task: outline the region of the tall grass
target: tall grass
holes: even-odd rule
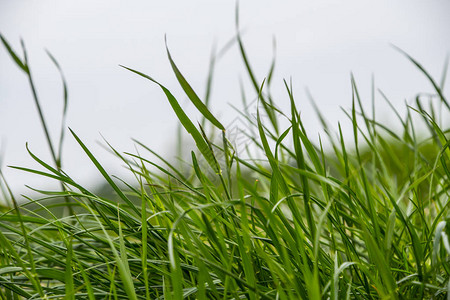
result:
[[[271,72],[263,82],[253,72],[240,35],[237,42],[257,100],[256,111],[250,111],[244,99],[244,109],[237,112],[247,125],[240,133],[249,143],[243,148],[233,142],[226,128],[210,111],[182,74],[168,50],[169,63],[186,95],[205,119],[197,124],[187,116],[176,97],[160,82],[138,70],[124,67],[150,84],[157,84],[165,95],[180,123],[193,139],[198,149],[190,154],[190,166],[180,169],[136,140],[137,153],[119,153],[112,145],[107,146],[135,177],[134,182],[126,182],[109,174],[73,130],[73,137],[115,193],[111,198],[98,195],[77,183],[60,167],[56,154],[53,165],[43,161],[27,149],[41,169],[15,168],[60,182],[63,188],[57,191],[38,191],[43,196],[19,205],[11,192],[12,206],[0,214],[0,299],[182,299],[448,299],[450,288],[450,222],[449,199],[450,191],[449,106],[442,90],[443,83],[437,83],[417,61],[406,56],[433,85],[435,92],[427,102],[419,95],[414,106],[408,106],[404,117],[385,99],[392,108],[392,114],[403,126],[398,132],[377,121],[374,114],[369,115],[363,106],[355,79],[351,79],[352,107],[347,113],[353,132],[333,131],[317,109],[326,132],[316,144],[307,134],[290,83],[283,81],[290,104],[290,111],[284,112],[275,106],[267,85],[273,84]],[[15,63],[27,73],[28,63],[20,58],[2,38]],[[58,213],[61,206],[72,207],[71,214]],[[325,139],[331,150],[324,150]]]

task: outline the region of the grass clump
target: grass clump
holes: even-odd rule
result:
[[[60,191],[39,191],[43,196],[19,205],[11,192],[11,208],[0,213],[0,299],[197,299],[446,299],[449,294],[450,253],[449,172],[449,129],[444,122],[449,115],[449,106],[441,88],[413,58],[409,58],[436,88],[427,110],[423,99],[418,95],[415,107],[407,107],[405,118],[393,109],[392,113],[402,123],[402,129],[396,133],[365,112],[354,78],[351,87],[353,92],[352,107],[347,113],[353,129],[351,146],[339,124],[337,134],[323,122],[330,150],[324,150],[321,139],[317,144],[307,134],[289,82],[283,82],[290,102],[290,112],[281,112],[265,86],[271,84],[272,70],[265,82],[257,82],[240,36],[237,41],[257,99],[256,116],[245,109],[239,112],[249,127],[241,131],[251,142],[243,152],[231,141],[226,128],[209,110],[207,103],[200,99],[184,77],[168,51],[169,62],[184,92],[205,119],[197,126],[185,113],[174,95],[158,81],[139,71],[126,67],[130,71],[160,86],[181,124],[194,140],[198,151],[191,152],[188,168],[179,169],[138,141],[139,153],[120,153],[110,146],[110,150],[123,162],[134,176],[134,182],[125,182],[110,175],[72,130],[72,135],[115,193],[112,197],[100,196],[77,183],[62,169],[60,159],[55,153],[53,165],[42,161],[29,150],[31,157],[41,166],[41,170],[14,167],[59,181],[62,187]],[[31,77],[28,66],[7,46],[15,62]],[[70,211],[60,212],[59,207],[71,207]],[[438,106],[443,119],[436,118]],[[282,119],[289,124],[283,128]]]

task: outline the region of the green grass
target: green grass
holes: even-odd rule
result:
[[[373,112],[370,116],[362,105],[355,79],[351,79],[353,95],[351,111],[346,112],[353,132],[333,131],[317,109],[325,131],[318,143],[309,137],[302,121],[290,83],[272,81],[272,68],[265,81],[258,81],[252,70],[242,40],[238,34],[237,42],[257,100],[256,111],[250,111],[248,103],[243,99],[245,108],[236,112],[247,125],[240,134],[249,142],[244,149],[234,144],[226,128],[208,109],[211,79],[207,86],[207,100],[202,101],[182,74],[168,50],[169,62],[182,88],[204,118],[197,124],[186,115],[176,97],[158,81],[140,71],[124,67],[149,84],[158,84],[185,130],[190,134],[197,148],[189,157],[186,167],[180,169],[136,140],[138,153],[120,153],[108,144],[110,150],[136,179],[128,183],[109,174],[73,130],[72,135],[115,194],[107,196],[97,194],[76,183],[62,169],[60,150],[56,152],[48,133],[46,138],[54,161],[46,163],[28,151],[41,169],[14,168],[61,182],[61,190],[39,191],[42,196],[20,204],[9,190],[3,175],[2,187],[9,204],[0,214],[0,299],[241,299],[448,299],[450,288],[450,222],[449,199],[450,191],[449,106],[442,90],[445,79],[438,84],[413,57],[406,56],[431,83],[436,93],[425,101],[418,95],[415,106],[405,107],[405,118],[391,106],[393,115],[403,126],[397,132],[377,121]],[[291,109],[285,113],[276,107],[267,87],[271,84],[284,84]],[[27,58],[21,59],[2,36],[3,43],[15,62],[26,74],[34,91],[34,87]],[[40,114],[43,127],[47,133],[45,118]],[[39,102],[34,92],[36,106],[40,112]],[[330,148],[324,151],[325,139]]]

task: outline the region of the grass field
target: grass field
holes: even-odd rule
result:
[[[2,177],[3,198],[9,204],[0,214],[0,299],[349,299],[450,299],[450,212],[449,207],[450,163],[449,134],[450,106],[442,90],[445,79],[435,81],[417,61],[404,54],[434,87],[434,94],[427,97],[418,96],[414,105],[405,107],[405,113],[396,111],[387,99],[380,98],[403,127],[397,132],[378,122],[374,113],[363,106],[355,80],[351,79],[352,107],[346,114],[354,130],[347,132],[328,126],[320,111],[316,111],[325,131],[318,142],[308,136],[294,98],[290,82],[273,82],[270,72],[262,82],[257,81],[239,35],[236,41],[253,86],[255,102],[243,100],[243,109],[236,112],[247,125],[240,133],[248,142],[246,147],[238,147],[229,136],[227,129],[208,109],[210,99],[199,99],[167,51],[169,62],[185,94],[204,117],[199,124],[188,118],[176,98],[168,89],[148,75],[128,67],[130,75],[159,86],[196,147],[182,168],[137,141],[138,153],[120,153],[108,144],[110,150],[136,179],[130,183],[110,175],[72,130],[71,135],[96,167],[114,194],[110,196],[96,194],[75,182],[61,167],[61,139],[56,143],[47,138],[53,161],[44,162],[29,151],[32,158],[40,165],[40,169],[15,168],[60,182],[61,190],[39,191],[41,196],[19,204]],[[266,86],[282,83],[290,100],[290,111],[280,111]],[[35,89],[25,51],[22,59],[2,36],[2,42],[18,66],[28,76],[31,89]],[[35,92],[34,97],[44,130],[49,131]]]

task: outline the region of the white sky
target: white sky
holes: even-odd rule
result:
[[[48,48],[58,60],[64,71],[69,85],[68,124],[92,150],[113,174],[124,174],[121,163],[97,145],[102,135],[119,150],[134,152],[132,136],[165,156],[172,157],[176,131],[176,118],[159,88],[118,66],[122,64],[142,71],[152,76],[171,89],[185,107],[190,108],[178,86],[165,54],[164,33],[176,63],[198,93],[203,96],[210,52],[213,44],[224,45],[235,33],[235,1],[100,1],[0,0],[0,31],[16,49],[20,50],[20,36],[25,40],[32,70],[46,117],[52,128],[52,137],[56,140],[59,130],[62,91],[58,73],[43,50]],[[354,73],[366,103],[370,103],[370,81],[373,73],[377,84],[400,108],[405,99],[410,101],[417,92],[432,91],[421,73],[389,44],[395,44],[420,61],[436,78],[440,77],[446,56],[450,49],[450,1],[389,0],[367,1],[356,0],[336,1],[285,1],[249,0],[240,2],[241,27],[245,29],[244,39],[252,65],[261,81],[267,73],[272,57],[272,37],[277,41],[277,65],[273,91],[278,105],[286,109],[288,101],[281,79],[292,77],[297,101],[307,126],[315,133],[317,124],[304,92],[307,86],[332,124],[346,120],[339,107],[349,108],[351,101],[350,72]],[[25,142],[39,156],[49,161],[49,155],[25,75],[13,63],[4,48],[0,46],[0,136],[4,150],[3,169],[14,191],[23,191],[24,183],[36,187],[46,187],[48,180],[6,168],[6,164],[37,167],[25,151]],[[236,116],[228,103],[240,106],[239,78],[247,79],[237,48],[233,47],[217,64],[212,100],[212,110],[226,124]],[[93,186],[97,173],[71,137],[67,135],[63,163],[68,173],[87,186]],[[249,97],[253,96],[250,86],[246,89]],[[378,96],[381,114],[384,105]]]

